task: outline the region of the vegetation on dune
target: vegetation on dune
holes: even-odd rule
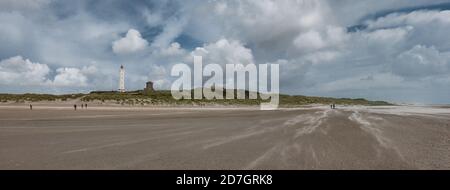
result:
[[[318,104],[330,104],[353,105],[368,105],[372,106],[381,105],[391,105],[393,104],[383,101],[371,101],[361,98],[354,99],[346,98],[341,98],[319,97],[308,96],[294,95],[293,96],[287,95],[280,95],[280,105],[297,105]]]
[[[135,91],[122,93],[114,92],[92,92],[89,94],[70,94],[62,95],[40,94],[0,94],[0,102],[5,102],[10,101],[19,102],[32,101],[30,102],[43,101],[65,101],[73,99],[79,99],[84,102],[91,102],[95,101],[106,102],[127,105],[258,105],[264,102],[268,102],[270,100],[262,100],[259,95],[257,99],[248,99],[249,92],[245,90],[246,99],[217,99],[209,100],[204,98],[202,99],[185,99],[177,100],[172,97],[171,92],[167,90],[168,91],[155,91],[146,95],[141,91]],[[369,101],[365,99],[357,98],[359,99],[339,98],[315,97],[296,95],[286,95],[280,94],[280,106],[295,106],[313,104],[332,104],[359,105],[391,105],[390,103],[382,101]],[[235,89],[235,95],[238,93]]]
[[[171,93],[169,90],[155,91],[151,93],[145,95],[140,91],[136,91],[123,93],[109,92],[103,92],[99,93],[97,92],[91,93],[81,98],[82,101],[94,101],[98,100],[103,102],[110,101],[114,101],[118,103],[125,104],[137,105],[142,104],[157,104],[180,105],[206,105],[210,104],[231,105],[256,105],[264,101],[260,99],[234,99],[230,100],[224,99],[217,99],[209,100],[205,98],[203,99],[183,99],[177,100],[173,98]],[[191,93],[193,98],[193,90]]]
[[[30,102],[45,101],[58,101],[56,100],[65,101],[71,99],[76,99],[81,97],[85,95],[83,94],[69,94],[61,95],[43,94],[39,94],[27,93],[25,94],[0,94],[0,102],[9,102],[7,101],[19,102],[32,101]]]

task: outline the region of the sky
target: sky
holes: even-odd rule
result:
[[[373,100],[384,100],[399,103],[416,103],[437,104],[450,103],[450,0],[255,0],[251,1],[219,0],[130,1],[120,0],[81,0],[77,1],[61,0],[0,0],[0,93],[23,93],[27,92],[55,94],[85,92],[96,90],[116,90],[118,86],[118,74],[120,65],[124,65],[126,72],[126,88],[130,90],[143,89],[147,80],[154,81],[156,89],[170,89],[171,84],[176,78],[170,76],[171,67],[178,63],[192,64],[194,54],[203,56],[203,63],[231,64],[235,63],[256,64],[276,63],[280,65],[280,93],[335,97],[362,98]]]

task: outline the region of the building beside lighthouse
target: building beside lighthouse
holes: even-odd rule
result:
[[[124,80],[125,75],[125,71],[123,65],[121,65],[119,73],[119,86],[118,91],[121,92],[125,92],[125,78]]]
[[[146,95],[152,94],[154,92],[153,83],[152,81],[148,81],[147,83],[146,81],[146,86],[143,90],[143,94]]]

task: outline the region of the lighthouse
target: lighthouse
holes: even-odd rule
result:
[[[118,91],[121,92],[125,92],[125,82],[124,78],[125,76],[125,71],[123,65],[121,65],[119,73],[119,86]]]

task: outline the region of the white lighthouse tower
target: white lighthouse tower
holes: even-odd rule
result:
[[[118,91],[121,92],[125,92],[125,82],[124,78],[125,76],[125,71],[123,65],[121,65],[119,73],[119,86]]]

